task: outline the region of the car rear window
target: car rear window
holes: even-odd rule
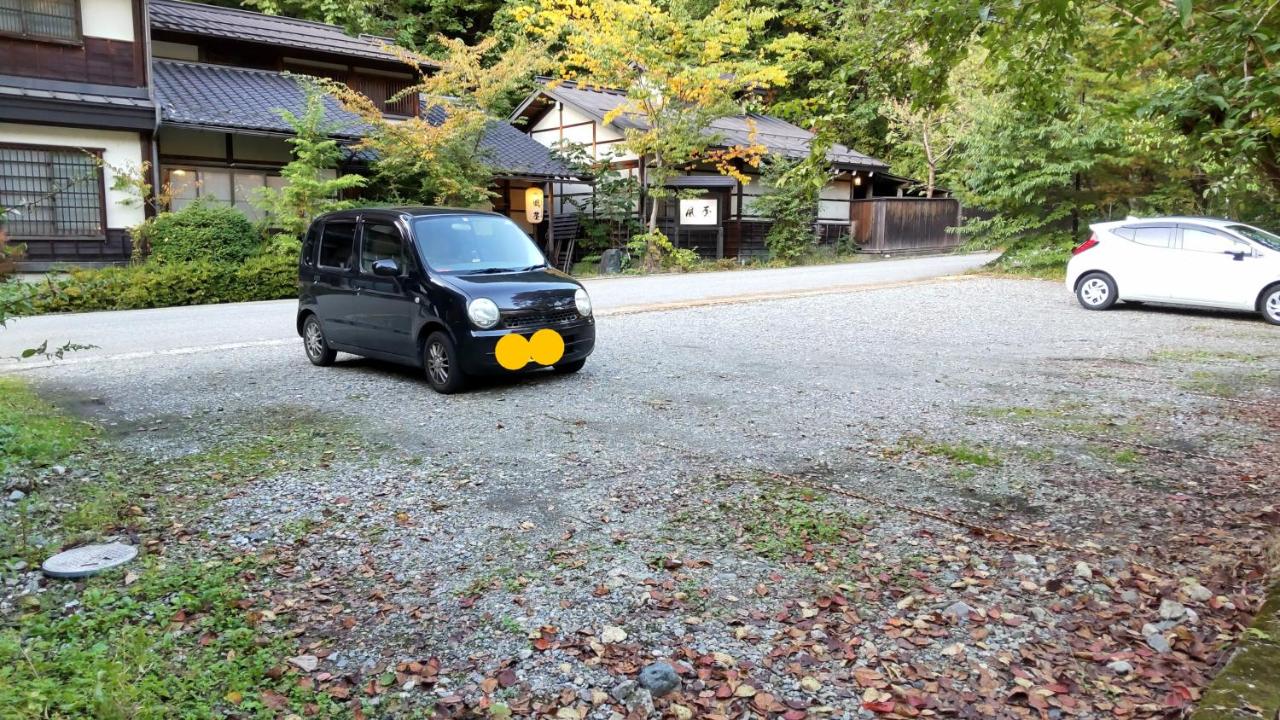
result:
[[[1135,242],[1142,245],[1159,248],[1170,248],[1173,234],[1173,227],[1149,226],[1144,227],[1140,226],[1131,228],[1134,234],[1131,239]]]
[[[319,266],[346,270],[350,270],[354,246],[355,222],[343,222],[327,221],[324,226],[320,244]]]

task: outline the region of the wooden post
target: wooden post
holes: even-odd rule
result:
[[[550,181],[545,182],[544,196],[544,219],[547,223],[547,249],[550,261],[553,266],[558,265],[558,250],[554,230],[554,199],[553,190],[554,184]]]

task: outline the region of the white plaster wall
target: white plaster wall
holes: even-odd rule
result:
[[[584,112],[571,105],[563,105],[563,125],[577,125],[573,127],[565,127],[564,140],[584,145],[590,153],[592,145],[592,126],[577,124],[591,122],[595,128],[595,158],[609,158],[616,161],[636,159],[636,155],[623,150],[620,143],[602,142],[623,139],[623,133],[610,126],[600,123]],[[549,148],[561,140],[561,133],[557,131],[560,126],[561,112],[553,108],[526,130],[538,142]]]
[[[819,219],[849,222],[849,206],[848,202],[850,185],[848,181],[835,181],[827,184],[820,193],[819,212]]]
[[[85,129],[0,123],[0,142],[63,147],[72,147],[103,150],[103,160],[108,167],[103,168],[107,205],[106,211],[108,228],[122,229],[144,222],[144,212],[142,207],[126,207],[120,203],[132,197],[128,193],[112,190],[115,175],[110,166],[125,170],[138,168],[141,164],[142,156],[140,133],[135,132]]]
[[[82,28],[85,36],[125,41],[134,41],[134,23],[132,2],[128,0],[81,0]]]

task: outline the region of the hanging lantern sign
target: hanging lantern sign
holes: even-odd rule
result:
[[[525,206],[526,218],[530,224],[536,224],[541,223],[545,216],[544,195],[543,191],[540,187],[532,186],[525,189]]]

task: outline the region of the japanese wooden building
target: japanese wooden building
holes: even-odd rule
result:
[[[957,239],[945,228],[959,224],[959,203],[953,199],[913,197],[917,183],[890,173],[888,163],[835,143],[826,152],[832,177],[821,192],[816,228],[819,241],[830,242],[847,236],[869,251],[890,252],[938,250],[955,245]],[[766,254],[764,241],[772,222],[756,210],[755,200],[767,191],[756,169],[744,166],[739,169],[749,178],[744,184],[709,167],[689,170],[668,184],[699,196],[693,200],[661,199],[659,227],[679,247],[693,248],[706,257],[752,257]],[[639,180],[643,190],[648,185],[646,160],[626,151],[623,144],[627,128],[643,128],[643,119],[615,111],[627,102],[624,92],[582,87],[571,82],[553,83],[544,78],[542,87],[525,99],[511,119],[542,145],[577,144],[594,160],[608,159],[613,167]],[[719,119],[708,130],[724,146],[762,144],[770,155],[794,159],[808,157],[814,134],[774,116],[750,114]],[[592,185],[582,183],[555,183],[552,212],[564,214],[591,208]],[[637,207],[638,220],[644,213],[643,207]]]
[[[336,26],[178,0],[17,0],[17,13],[0,12],[0,206],[16,209],[3,223],[11,240],[27,246],[23,270],[42,270],[66,264],[88,265],[123,262],[131,257],[127,228],[144,221],[144,206],[115,185],[118,174],[149,165],[153,187],[169,187],[174,210],[201,198],[227,203],[256,218],[259,212],[250,201],[255,189],[280,186],[280,168],[290,160],[290,127],[280,116],[281,109],[301,114],[306,96],[295,75],[321,76],[342,81],[379,104],[388,116],[407,116],[423,112],[417,97],[389,100],[414,82],[414,75],[382,38],[348,35]],[[482,151],[497,173],[495,207],[523,223],[536,236],[551,233],[551,222],[528,226],[523,209],[525,189],[573,176],[545,147],[506,123],[494,122],[482,140]],[[359,120],[328,99],[325,116],[341,143],[356,143],[362,134]],[[362,160],[355,154],[341,172],[359,172]]]

